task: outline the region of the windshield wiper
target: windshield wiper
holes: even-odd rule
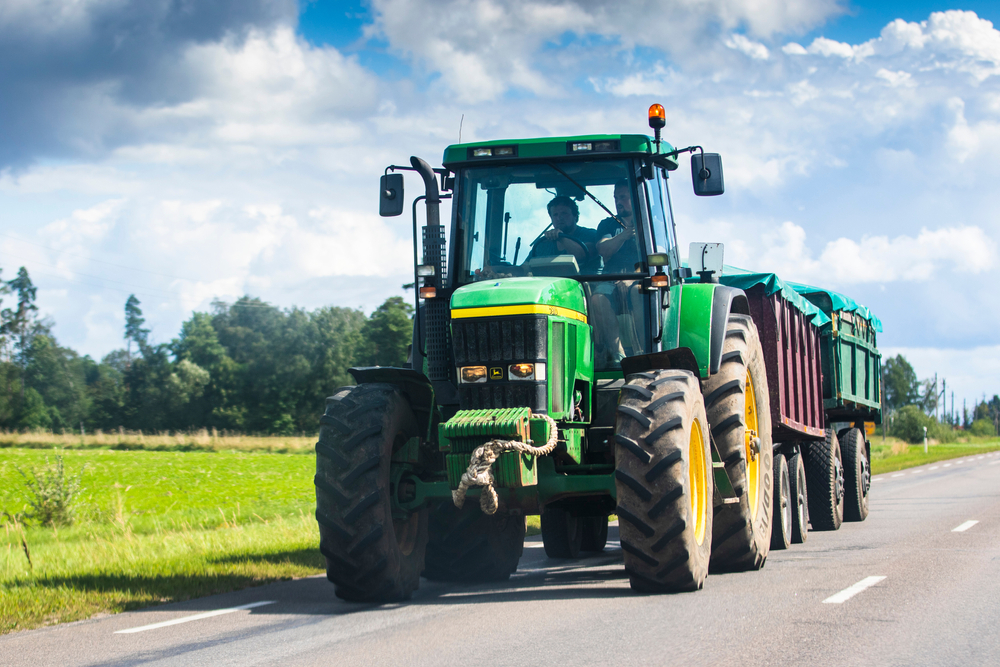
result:
[[[614,213],[598,199],[593,195],[583,186],[570,176],[564,171],[553,163],[545,163],[559,173],[576,186],[587,196],[591,199],[613,218],[616,220],[623,229],[627,228],[626,224]]]

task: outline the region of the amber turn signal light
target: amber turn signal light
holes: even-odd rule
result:
[[[424,286],[419,288],[419,297],[423,299],[428,299],[436,297],[436,288],[433,286]]]
[[[669,288],[669,281],[668,277],[665,273],[661,272],[656,272],[650,279],[650,286],[654,288]]]

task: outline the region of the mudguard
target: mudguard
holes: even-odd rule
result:
[[[683,285],[680,303],[678,347],[690,349],[696,359],[700,377],[704,379],[718,372],[721,364],[722,351],[729,314],[733,312],[749,315],[749,305],[745,294],[742,290],[714,283],[692,283]]]
[[[408,368],[386,367],[377,366],[373,367],[354,367],[347,370],[358,383],[385,383],[397,386],[407,399],[417,420],[420,431],[428,441],[433,441],[436,434],[437,410],[434,389],[429,379],[423,374]]]

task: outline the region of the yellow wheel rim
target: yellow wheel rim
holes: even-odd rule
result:
[[[707,476],[706,459],[704,451],[704,437],[700,422],[696,418],[692,423],[689,446],[689,482],[692,518],[693,522],[696,542],[700,545],[704,542],[706,529],[707,500]]]
[[[747,467],[748,500],[751,518],[755,518],[758,507],[759,483],[759,472],[760,462],[758,438],[758,417],[756,400],[753,382],[748,368],[746,377],[745,390],[745,444]]]

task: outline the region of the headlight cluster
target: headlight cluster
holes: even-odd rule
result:
[[[459,368],[459,381],[465,384],[486,383],[488,379],[499,380],[508,379],[514,381],[544,381],[546,377],[546,367],[544,363],[517,363],[509,365],[505,370],[503,367],[469,366]]]

